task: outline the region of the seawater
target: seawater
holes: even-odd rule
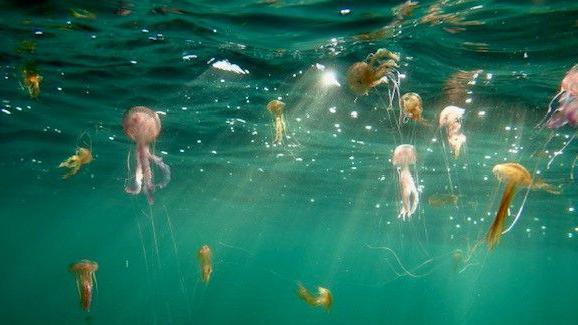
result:
[[[572,143],[548,163],[576,132],[568,127],[554,132],[537,127],[567,70],[576,63],[578,44],[578,5],[573,1],[421,1],[411,14],[396,22],[397,1],[104,1],[97,4],[80,1],[5,1],[1,4],[0,71],[1,214],[0,221],[0,320],[6,324],[200,324],[402,324],[510,324],[575,323],[578,312],[576,184],[571,172],[578,142]],[[123,191],[128,178],[127,157],[135,145],[124,135],[121,123],[125,110],[143,104],[161,113],[162,131],[153,148],[173,170],[170,185],[155,192],[156,203],[149,206],[144,196],[131,196]],[[424,100],[424,117],[432,126],[396,122],[400,113],[388,109],[387,84],[371,90],[367,97],[350,93],[345,78],[347,67],[383,47],[400,54],[401,92],[418,92]],[[491,173],[493,165],[507,161],[518,162],[563,191],[558,195],[537,191],[530,192],[519,222],[492,252],[481,244],[497,209],[503,188]],[[466,149],[454,160],[436,123],[440,110],[448,104],[444,86],[458,70],[482,70],[464,86]],[[400,206],[396,170],[389,162],[394,148],[401,143],[413,143],[419,156],[415,170],[421,198],[417,213],[406,223],[397,218]],[[67,267],[82,258],[98,262],[97,285],[90,313],[81,310],[74,278]],[[272,146],[272,119],[264,106],[276,97],[284,100],[290,139],[282,146]],[[295,295],[299,281],[312,291],[318,286],[330,288],[335,300],[329,313],[307,305]],[[91,146],[95,160],[64,181],[64,171],[56,167],[80,146]],[[212,247],[214,270],[210,283],[201,283],[196,251],[205,243]],[[38,98],[30,98],[23,81],[23,70],[32,67],[43,77]],[[456,205],[430,206],[427,197],[450,193],[458,197]],[[525,193],[520,190],[510,211],[515,215]],[[461,250],[469,259],[467,264],[456,263],[455,250]],[[331,71],[337,81],[328,86],[320,81]],[[229,71],[212,66],[220,61]]]

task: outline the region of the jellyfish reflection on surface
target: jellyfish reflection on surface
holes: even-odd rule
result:
[[[208,245],[204,245],[199,249],[198,256],[201,272],[201,278],[204,283],[209,283],[211,275],[213,270],[212,265],[212,251]]]
[[[557,129],[567,124],[573,127],[578,127],[578,65],[574,65],[567,73],[561,83],[561,90],[550,102],[547,114],[548,119],[546,123],[546,126],[551,129]],[[557,102],[558,107],[554,108],[555,103]]]
[[[95,273],[98,269],[98,263],[88,260],[82,260],[76,263],[75,263],[70,266],[70,272],[74,273],[75,278],[80,298],[80,302],[81,306],[84,311],[90,311],[92,299],[93,288],[96,281]]]
[[[358,95],[367,95],[370,89],[384,83],[392,82],[393,86],[396,90],[399,88],[399,80],[396,69],[398,67],[397,63],[400,59],[398,55],[386,49],[380,49],[377,51],[369,55],[367,60],[355,63],[350,67],[347,73],[347,82],[351,91]],[[383,62],[382,59],[388,59]]]
[[[461,149],[462,145],[466,142],[466,137],[461,130],[462,126],[462,118],[465,112],[465,109],[455,106],[447,106],[441,111],[439,121],[439,126],[442,128],[446,127],[447,140],[453,151],[454,157],[457,158],[460,154]]]
[[[150,144],[155,141],[159,134],[161,129],[161,123],[157,113],[146,107],[142,106],[137,106],[129,109],[124,115],[123,124],[125,134],[136,143],[136,167],[135,176],[133,184],[125,187],[126,192],[132,194],[139,194],[143,188],[144,181],[144,191],[147,197],[149,204],[153,204],[154,200],[152,193],[155,187],[164,188],[170,180],[170,167],[164,163],[161,158],[151,153]],[[159,168],[162,174],[161,181],[153,185],[153,176],[150,161]]]
[[[83,165],[90,163],[93,159],[92,153],[91,153],[90,149],[84,148],[78,148],[75,154],[71,156],[67,159],[60,163],[58,167],[61,168],[69,168],[68,172],[61,177],[65,179],[76,174]]]
[[[409,166],[416,164],[417,158],[415,149],[413,145],[403,144],[395,148],[392,160],[392,164],[397,167],[399,178],[399,183],[402,202],[402,208],[397,218],[402,218],[403,221],[410,218],[416,210],[418,205],[419,197],[416,185],[414,179],[411,174]]]
[[[267,108],[272,115],[274,119],[274,123],[275,133],[273,143],[276,144],[282,144],[285,136],[286,129],[286,125],[284,115],[285,103],[279,100],[272,100],[267,104]]]
[[[318,293],[316,297],[311,293],[300,283],[298,283],[298,289],[297,293],[300,299],[304,301],[309,305],[315,307],[321,307],[328,311],[331,307],[333,302],[333,297],[331,292],[328,288],[318,287]]]
[[[532,189],[541,189],[553,194],[560,194],[553,186],[542,181],[533,181],[531,175],[525,167],[517,163],[503,163],[494,166],[493,171],[496,178],[501,182],[505,183],[505,189],[495,218],[488,232],[486,240],[490,250],[494,248],[498,243],[503,233],[505,233],[504,228],[505,221],[510,204],[518,188],[520,187]],[[512,225],[516,222],[522,210],[524,202],[522,205]]]

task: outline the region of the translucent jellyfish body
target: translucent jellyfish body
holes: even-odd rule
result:
[[[125,134],[136,143],[136,166],[135,175],[132,185],[125,187],[125,191],[131,194],[139,194],[143,189],[147,197],[149,203],[152,204],[154,200],[152,193],[155,187],[164,188],[170,180],[170,167],[164,163],[161,158],[152,153],[150,147],[151,143],[155,141],[159,134],[161,129],[161,123],[157,113],[146,107],[142,106],[137,106],[129,109],[124,115],[123,124]],[[162,174],[161,181],[156,184],[153,183],[153,173],[151,167],[151,162],[158,167]]]
[[[92,153],[91,153],[90,149],[84,148],[77,148],[75,155],[70,156],[70,157],[59,164],[58,168],[68,168],[68,172],[62,177],[65,179],[76,174],[83,165],[90,163],[93,159]]]
[[[40,94],[40,85],[43,79],[44,78],[32,69],[25,68],[23,71],[23,83],[31,98],[37,98]]]
[[[504,163],[495,165],[493,169],[493,172],[497,180],[505,184],[504,192],[495,218],[489,230],[486,238],[489,249],[493,249],[498,243],[502,235],[510,229],[517,221],[523,208],[524,201],[512,224],[508,230],[504,231],[504,225],[508,210],[514,196],[519,188],[541,189],[554,194],[560,193],[550,185],[541,181],[533,181],[531,175],[525,167],[517,163]]]
[[[298,297],[304,301],[309,305],[315,307],[321,307],[326,310],[330,310],[333,302],[333,298],[332,294],[330,290],[326,288],[320,287],[317,288],[317,296],[312,294],[300,283],[298,283]]]
[[[578,126],[578,65],[574,65],[567,73],[561,83],[561,90],[551,101],[548,109],[546,126],[551,129],[557,129],[567,124],[573,127]],[[558,105],[555,109],[554,105]]]
[[[82,260],[76,263],[75,263],[70,266],[70,271],[74,274],[80,298],[80,303],[83,310],[89,311],[91,306],[93,290],[96,280],[95,273],[98,269],[98,264],[95,262],[87,260]]]
[[[416,152],[414,146],[409,144],[403,144],[395,148],[392,160],[392,164],[397,167],[402,205],[398,218],[402,218],[404,221],[412,216],[415,212],[417,208],[419,200],[418,191],[413,177],[411,174],[409,166],[415,164],[417,160]]]
[[[411,92],[404,94],[401,98],[401,108],[403,116],[420,123],[426,123],[422,116],[423,110],[423,105],[421,97],[416,93]]]
[[[354,63],[349,69],[347,73],[347,82],[351,91],[358,95],[367,95],[369,90],[381,84],[391,81],[394,86],[398,88],[398,79],[396,75],[397,62],[400,60],[399,56],[385,49],[380,49],[374,53],[370,54],[367,60]]]
[[[446,128],[447,139],[448,143],[452,149],[453,153],[456,158],[460,155],[462,145],[466,142],[466,137],[462,131],[462,118],[465,112],[465,109],[455,106],[446,106],[440,114],[439,123],[440,128]]]
[[[212,251],[208,245],[203,245],[199,250],[198,254],[199,264],[200,262],[201,280],[205,283],[209,283],[213,269],[212,264]]]
[[[273,117],[274,121],[274,137],[273,144],[282,144],[285,136],[286,130],[286,126],[285,119],[284,115],[285,103],[279,100],[272,100],[267,104],[267,108]]]

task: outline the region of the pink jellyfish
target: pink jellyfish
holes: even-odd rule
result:
[[[155,187],[164,188],[170,180],[170,167],[164,163],[161,158],[151,153],[150,144],[155,141],[159,134],[161,129],[161,123],[157,113],[146,107],[142,106],[136,106],[129,109],[125,114],[123,120],[123,125],[125,133],[129,138],[136,142],[136,169],[133,184],[126,186],[125,191],[131,194],[139,194],[143,188],[143,180],[144,182],[144,193],[146,194],[149,204],[153,204],[154,200],[152,193]],[[153,185],[153,178],[150,161],[151,161],[159,168],[162,173],[161,181]]]
[[[412,214],[416,211],[419,199],[418,191],[410,171],[409,164],[415,164],[417,160],[414,146],[409,144],[402,144],[395,148],[392,160],[392,164],[397,167],[399,178],[399,182],[402,201],[402,208],[397,218],[402,218],[403,221],[410,218]]]
[[[442,111],[440,115],[439,124],[440,127],[445,127],[447,135],[447,140],[453,151],[454,157],[459,157],[462,145],[466,142],[466,137],[461,130],[462,126],[462,118],[465,112],[465,109],[455,106],[446,106]]]
[[[578,126],[578,65],[574,65],[567,73],[561,83],[561,90],[552,100],[549,105],[549,108],[546,116],[548,119],[546,126],[551,129],[557,129],[567,124],[573,127]],[[559,107],[555,109],[553,106],[557,100]]]

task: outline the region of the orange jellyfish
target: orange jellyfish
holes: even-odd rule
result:
[[[417,122],[421,124],[427,124],[425,120],[423,119],[422,115],[423,109],[423,105],[421,97],[416,93],[411,92],[409,93],[405,93],[401,98],[401,109],[404,116]]]
[[[399,178],[399,183],[402,202],[402,208],[397,218],[402,218],[403,221],[410,218],[417,209],[419,198],[418,191],[414,179],[411,175],[409,165],[415,165],[417,160],[416,153],[414,146],[409,144],[402,144],[395,148],[392,160],[392,164],[397,167]]]
[[[211,275],[213,270],[212,265],[212,251],[208,245],[203,245],[199,250],[198,255],[199,263],[200,261],[201,278],[203,282],[208,283],[210,280]]]
[[[299,298],[303,300],[311,306],[316,307],[321,307],[328,311],[332,308],[333,298],[331,291],[327,288],[319,287],[317,288],[318,292],[317,296],[315,296],[308,291],[301,283],[298,283],[298,294]]]
[[[495,218],[489,230],[486,238],[489,249],[493,249],[498,243],[502,235],[511,229],[518,219],[521,213],[524,203],[522,205],[510,227],[504,231],[504,225],[508,209],[513,198],[516,192],[519,187],[534,189],[541,189],[554,194],[560,194],[553,186],[541,181],[533,181],[531,175],[525,167],[517,163],[502,163],[494,166],[493,171],[496,178],[501,182],[505,183],[505,187],[501,202]]]
[[[279,100],[272,100],[267,104],[267,108],[272,115],[274,119],[274,124],[275,132],[273,144],[282,144],[285,136],[286,129],[286,125],[284,115],[285,103]]]
[[[92,153],[91,153],[90,149],[85,148],[77,148],[76,153],[65,160],[59,164],[58,168],[69,168],[68,172],[61,177],[65,179],[76,174],[83,165],[90,163],[93,159]]]
[[[83,310],[89,311],[91,306],[93,289],[96,281],[95,273],[98,269],[98,263],[88,260],[82,260],[76,263],[75,263],[70,266],[70,272],[74,273],[79,294],[80,298],[80,303]]]
[[[439,122],[439,126],[446,129],[447,139],[449,144],[453,151],[454,157],[459,157],[462,145],[466,142],[466,137],[461,130],[462,126],[462,118],[465,112],[465,109],[455,106],[446,106],[442,111],[440,115]]]
[[[122,122],[125,134],[136,143],[136,168],[134,182],[130,185],[125,187],[126,192],[132,194],[138,194],[143,190],[147,197],[149,204],[153,204],[154,200],[152,193],[156,187],[161,188],[165,187],[170,180],[170,167],[164,163],[161,158],[151,153],[150,144],[155,141],[159,134],[161,129],[161,123],[158,114],[147,107],[141,106],[136,106],[129,109],[125,114]],[[158,167],[163,176],[159,183],[153,185],[153,175],[151,167],[151,162]]]
[[[37,98],[40,94],[40,85],[43,79],[43,77],[36,72],[35,69],[29,68],[25,68],[23,71],[23,81],[26,88],[31,98]]]
[[[398,66],[397,64],[400,58],[397,54],[393,53],[386,49],[381,49],[369,55],[367,60],[355,63],[350,67],[347,73],[347,82],[351,91],[358,95],[367,95],[370,89],[375,87],[381,84],[391,82],[393,86],[393,91],[398,93],[399,87],[399,75],[396,69]]]

